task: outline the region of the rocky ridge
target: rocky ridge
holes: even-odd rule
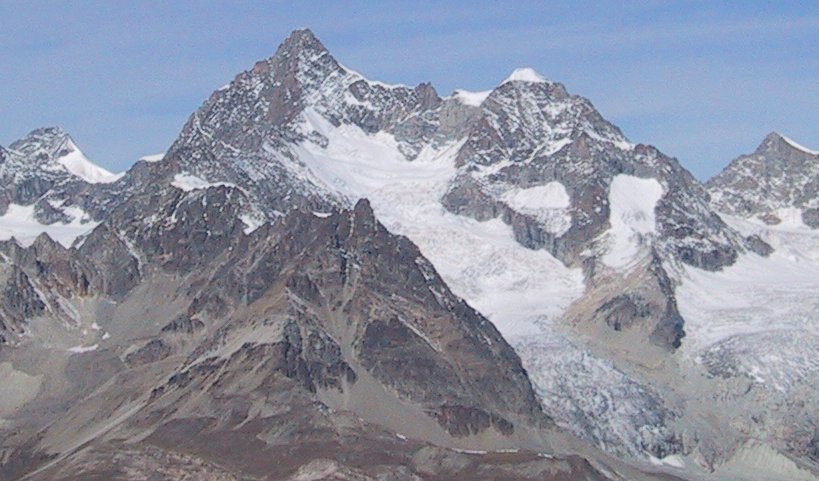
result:
[[[116,213],[93,230],[81,245],[68,249],[44,236],[27,248],[9,240],[1,245],[5,265],[20,272],[40,295],[18,298],[29,337],[14,336],[0,351],[0,359],[41,379],[29,401],[4,416],[1,472],[8,480],[26,474],[26,479],[130,479],[158,470],[170,473],[194,463],[211,476],[289,478],[330,456],[335,469],[368,479],[380,471],[405,480],[471,472],[479,480],[503,473],[529,480],[548,472],[547,479],[607,479],[596,468],[577,457],[538,457],[538,450],[551,450],[549,438],[561,439],[536,398],[518,357],[490,322],[453,295],[410,240],[390,234],[375,218],[366,200],[350,211],[336,210],[325,216],[295,211],[246,235],[232,198],[243,193],[234,187],[218,186],[181,192],[166,199],[153,222]],[[476,449],[513,450],[492,456]],[[196,249],[179,249],[175,246],[194,240]],[[451,449],[460,446],[471,449],[469,457]],[[7,281],[7,291],[21,282],[19,277]],[[133,455],[108,457],[112,449]],[[382,458],[373,466],[373,452]]]
[[[819,228],[819,152],[810,150],[775,132],[768,135],[753,153],[741,156],[734,160],[720,173],[706,183],[713,200],[714,206],[723,212],[745,218],[756,217],[768,224],[775,225],[784,221],[799,222],[814,229]]]

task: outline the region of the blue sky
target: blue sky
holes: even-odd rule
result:
[[[486,91],[499,83],[517,66],[531,66],[546,77],[564,83],[570,92],[589,97],[606,118],[617,124],[632,141],[652,144],[676,157],[698,177],[708,178],[739,154],[752,151],[767,133],[775,130],[813,148],[819,148],[819,2],[581,1],[561,2],[395,1],[365,2],[189,1],[157,2],[0,0],[0,144],[6,145],[38,126],[63,125],[92,160],[113,170],[124,170],[140,156],[163,151],[171,144],[187,118],[211,92],[260,59],[273,55],[279,43],[295,28],[310,27],[339,61],[373,79],[410,85],[429,80],[444,96],[457,88]]]

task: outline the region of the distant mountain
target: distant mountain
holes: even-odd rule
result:
[[[8,238],[12,236],[24,242],[30,242],[41,232],[46,230],[67,246],[79,235],[93,227],[102,214],[96,200],[102,197],[101,192],[109,189],[109,184],[116,182],[121,176],[107,171],[88,160],[67,133],[56,127],[37,129],[11,144],[8,149],[0,149],[0,212],[5,220],[0,227],[0,237]]]
[[[756,217],[768,224],[774,225],[782,223],[800,223],[815,229],[819,227],[819,152],[811,150],[775,132],[768,135],[754,153],[741,156],[734,160],[719,174],[708,181],[707,186],[712,196],[715,207],[724,212],[742,217]]]

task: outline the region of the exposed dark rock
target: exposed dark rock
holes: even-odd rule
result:
[[[802,222],[812,228],[819,226],[817,199],[819,199],[819,154],[804,148],[775,132],[768,135],[753,153],[741,156],[734,160],[721,172],[707,182],[707,186],[717,209],[726,213],[743,217],[757,216],[768,224],[777,224],[782,221],[777,215],[777,211],[784,208],[796,208],[802,210]]]
[[[449,432],[455,436],[464,436],[477,435],[489,428],[493,427],[503,434],[509,435],[514,432],[514,428],[513,424],[499,416],[488,413],[480,409],[456,405],[443,405],[438,410],[433,413],[440,424]]]
[[[204,324],[201,320],[182,315],[172,321],[162,328],[162,332],[172,332],[177,333],[192,334],[205,328]]]
[[[127,355],[125,359],[125,362],[130,365],[137,365],[153,363],[163,359],[170,355],[172,353],[172,349],[170,346],[160,339],[152,339],[137,350]]]

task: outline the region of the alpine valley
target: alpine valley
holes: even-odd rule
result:
[[[704,185],[656,147],[631,142],[586,99],[524,67],[486,92],[457,91],[443,98],[429,83],[413,87],[372,81],[339,63],[309,30],[297,30],[269,57],[210,95],[165,154],[141,158],[124,174],[112,174],[90,162],[67,133],[58,128],[40,128],[0,152],[0,480],[384,480],[817,480],[819,472],[819,154],[775,132]]]

